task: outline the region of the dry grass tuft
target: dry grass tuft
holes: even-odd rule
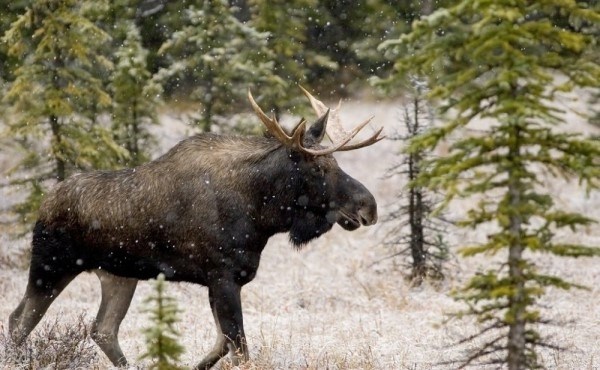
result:
[[[54,320],[46,323],[34,331],[22,345],[17,346],[11,341],[7,330],[3,330],[0,334],[0,367],[10,369],[90,369],[90,365],[97,362],[98,353],[97,348],[91,339],[89,326],[85,321],[85,315],[82,313],[76,318],[76,322],[65,323],[60,317],[55,317]]]

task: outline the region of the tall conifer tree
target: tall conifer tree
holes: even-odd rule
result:
[[[152,79],[152,75],[147,68],[147,50],[143,48],[139,31],[133,20],[123,20],[121,26],[125,31],[125,38],[122,45],[118,47],[115,53],[115,69],[112,75],[110,87],[113,95],[113,105],[112,118],[113,134],[119,144],[126,148],[130,155],[126,160],[125,166],[133,166],[138,165],[148,160],[147,152],[153,141],[151,136],[147,129],[148,125],[157,123],[157,108],[161,86]]]
[[[421,174],[428,170],[424,166],[433,154],[424,148],[419,148],[402,154],[402,163],[392,166],[388,171],[389,176],[400,175],[405,176],[408,182],[398,196],[398,202],[388,217],[388,221],[392,221],[395,225],[387,235],[386,241],[395,248],[401,247],[392,256],[404,256],[409,255],[411,260],[411,272],[407,277],[413,286],[419,286],[425,279],[440,280],[444,278],[444,263],[449,259],[448,246],[444,237],[448,231],[442,217],[433,214],[442,196],[429,191],[426,187],[415,183]],[[434,120],[431,107],[427,104],[424,98],[425,93],[423,84],[418,81],[412,81],[407,103],[403,107],[403,119],[406,129],[406,134],[393,139],[400,140],[406,143],[425,132],[432,127]]]
[[[202,131],[210,131],[214,118],[234,112],[236,104],[245,101],[245,95],[248,88],[264,80],[272,77],[272,64],[266,42],[267,34],[259,32],[238,20],[225,0],[208,0],[206,1],[196,1],[185,12],[185,23],[181,29],[173,33],[171,37],[161,48],[159,53],[166,53],[170,58],[171,66],[159,72],[159,78],[164,81],[174,77],[180,80],[189,78],[192,88],[190,98],[202,104],[202,112],[197,122]]]
[[[456,136],[448,156],[432,160],[429,171],[421,176],[420,183],[444,190],[447,202],[456,197],[477,197],[477,205],[469,210],[461,225],[474,228],[491,223],[496,226],[484,242],[461,249],[464,256],[501,253],[506,256],[503,262],[472,278],[456,296],[470,306],[467,313],[475,315],[483,325],[480,335],[486,340],[466,361],[504,362],[510,370],[541,367],[537,355],[539,348],[550,344],[539,334],[539,325],[544,322],[536,303],[547,287],[570,288],[575,285],[558,276],[546,274],[533,257],[537,253],[574,257],[600,255],[600,248],[560,241],[556,236],[558,230],[565,227],[574,229],[595,222],[585,216],[556,207],[552,195],[544,190],[541,174],[560,175],[576,179],[589,190],[600,186],[600,147],[597,142],[555,128],[564,122],[562,112],[555,100],[563,93],[579,88],[596,86],[600,80],[600,60],[593,57],[599,42],[588,30],[599,27],[600,13],[575,0],[523,1],[481,1],[463,0],[446,9],[440,9],[413,24],[412,32],[396,40],[385,42],[380,48],[398,55],[394,74],[387,83],[399,81],[410,73],[418,73],[427,78],[432,89],[429,96],[440,101],[441,112],[448,113],[448,120],[439,127],[425,133],[412,141],[411,150],[433,147],[481,117],[492,122],[476,127],[484,132],[480,135],[468,135],[465,130]]]
[[[74,169],[105,168],[114,166],[117,161],[128,154],[113,141],[111,133],[96,122],[96,117],[89,114],[89,106],[109,107],[111,100],[100,81],[91,71],[95,69],[109,69],[113,66],[99,51],[102,45],[109,40],[108,36],[81,13],[87,3],[73,0],[36,0],[12,25],[1,40],[8,46],[8,53],[19,59],[20,63],[14,73],[15,79],[9,84],[7,95],[3,98],[11,105],[12,113],[8,125],[7,134],[22,144],[25,155],[19,169],[24,170],[26,178],[16,180],[30,185],[29,199],[18,208],[27,222],[34,213],[44,188],[42,182],[50,178],[62,182]]]
[[[268,33],[267,44],[272,53],[273,71],[273,76],[278,77],[267,80],[264,86],[265,106],[273,106],[280,110],[299,105],[299,101],[303,99],[297,88],[289,87],[296,84],[306,84],[312,68],[321,67],[337,69],[338,65],[326,56],[317,52],[309,47],[309,28],[311,16],[317,4],[317,0],[295,0],[291,1],[279,0],[250,0],[253,17],[251,23],[257,30]]]
[[[91,8],[86,11],[90,15],[97,25],[110,35],[111,42],[105,43],[104,50],[115,67],[107,74],[105,70],[97,73],[111,95],[112,103],[108,110],[111,120],[111,129],[114,139],[120,146],[128,151],[129,155],[121,164],[129,167],[141,164],[149,158],[148,153],[154,141],[148,130],[149,125],[157,123],[157,108],[160,101],[159,96],[162,90],[160,85],[152,79],[152,75],[148,68],[148,58],[149,52],[142,44],[142,39],[139,28],[136,22],[140,16],[140,0],[101,0],[93,3]]]

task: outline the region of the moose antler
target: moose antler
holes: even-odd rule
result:
[[[254,100],[250,90],[248,90],[248,98],[256,114],[264,124],[269,132],[279,141],[283,144],[290,147],[302,147],[302,141],[304,134],[306,123],[304,119],[301,120],[293,131],[292,136],[289,136],[282,128],[274,116],[270,118],[266,115]]]
[[[329,110],[329,123],[327,124],[326,131],[331,141],[335,143],[344,140],[348,137],[352,138],[374,118],[372,116],[357,126],[350,132],[345,131],[341,123],[341,119],[339,113],[341,105],[341,99],[336,109],[329,109],[324,103],[317,99],[301,86],[299,86],[300,88],[307,97],[316,113],[320,116]],[[380,127],[370,138],[358,143],[349,145],[345,145],[337,149],[339,151],[345,151],[357,149],[371,145],[385,138],[385,136],[379,136],[384,128]]]
[[[290,147],[315,156],[320,156],[327,155],[339,150],[350,150],[343,147],[371,120],[367,121],[343,137],[337,142],[332,140],[333,146],[321,149],[313,149],[304,147],[303,142],[306,126],[306,122],[303,118],[293,130],[292,136],[288,135],[277,121],[275,117],[271,118],[267,116],[254,100],[250,90],[248,92],[248,98],[255,112],[271,134],[279,141],[286,146]],[[327,114],[329,110],[325,109],[320,116]]]

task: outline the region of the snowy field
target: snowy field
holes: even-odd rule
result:
[[[381,223],[349,233],[336,226],[332,231],[299,252],[294,250],[284,234],[272,238],[266,247],[256,279],[243,289],[244,320],[252,361],[241,368],[254,369],[454,369],[457,364],[435,365],[465,354],[466,348],[453,346],[456,341],[477,331],[477,324],[468,319],[450,319],[445,315],[463,307],[448,296],[451,290],[461,286],[471,274],[490,265],[489,257],[455,258],[449,266],[448,279],[440,286],[424,285],[418,288],[410,288],[392,260],[379,261],[392,252],[381,241],[391,225]],[[541,328],[542,334],[566,349],[561,352],[549,349],[541,353],[543,366],[552,369],[600,369],[600,261],[596,259],[554,259],[543,256],[534,256],[542,271],[562,276],[587,286],[589,290],[564,291],[551,289],[543,299],[543,315],[558,324]],[[378,199],[380,218],[385,217],[405,180],[398,178],[385,178],[386,169],[398,161],[399,142],[385,140],[369,148],[336,155],[341,167],[368,187]],[[179,328],[186,351],[182,359],[183,365],[192,366],[210,350],[216,338],[214,323],[209,308],[206,288],[189,284],[168,284],[168,293],[177,298],[181,310]],[[73,326],[82,313],[89,323],[95,315],[100,301],[100,286],[95,274],[83,273],[66,289],[50,308],[40,326],[59,320],[62,326]],[[29,244],[28,238],[12,240],[5,235],[6,225],[0,231],[0,332],[6,333],[9,314],[17,305],[25,289],[28,271],[1,264]],[[122,348],[135,367],[144,368],[144,362],[136,360],[143,351],[144,340],[140,330],[147,325],[146,316],[141,312],[143,299],[149,294],[151,285],[141,281],[131,307],[121,327],[120,338]],[[343,114],[349,126],[374,113],[375,125],[384,124],[389,135],[402,128],[399,104],[390,102],[357,103],[345,102]],[[600,193],[596,191],[588,197],[574,185],[553,181],[548,181],[548,188],[559,195],[559,205],[600,219]],[[161,126],[152,129],[161,142],[160,154],[193,131],[174,115],[164,114]],[[563,238],[598,246],[600,242],[600,226],[596,225]],[[486,231],[452,230],[447,237],[451,244],[481,239]],[[110,362],[99,352],[85,368],[96,369],[111,368]],[[594,130],[575,115],[568,115],[569,126],[587,133]],[[13,161],[10,153],[2,150],[0,154],[0,173],[4,173]],[[448,216],[455,219],[468,207],[464,202],[453,204]],[[0,206],[5,208],[15,195],[0,189]],[[13,368],[0,359],[0,367]]]

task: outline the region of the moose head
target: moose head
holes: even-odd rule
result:
[[[371,194],[362,184],[345,173],[338,165],[332,154],[338,151],[354,150],[374,144],[384,138],[381,134],[383,127],[379,128],[371,137],[358,143],[349,144],[351,140],[371,121],[372,117],[362,122],[350,131],[345,131],[341,123],[340,114],[341,101],[336,109],[331,109],[304,89],[300,87],[309,100],[315,112],[319,118],[306,130],[307,121],[302,118],[289,135],[274,117],[268,117],[255,101],[249,90],[248,98],[256,114],[266,127],[268,133],[289,149],[290,156],[297,166],[297,171],[304,185],[294,201],[301,215],[292,225],[290,232],[290,240],[296,245],[301,245],[329,230],[335,222],[348,231],[354,230],[363,225],[371,225],[377,222],[377,208],[375,200]],[[326,147],[321,144],[327,134],[332,144]]]

